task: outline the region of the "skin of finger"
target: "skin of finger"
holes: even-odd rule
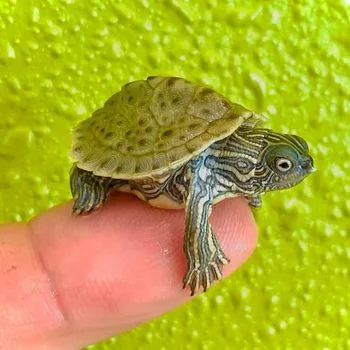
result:
[[[103,207],[88,215],[77,217],[71,216],[71,204],[62,205],[40,215],[30,223],[30,232],[24,240],[28,246],[21,249],[32,251],[27,258],[27,265],[33,264],[32,270],[26,272],[34,278],[41,279],[41,293],[44,297],[47,312],[28,322],[28,327],[32,327],[37,331],[42,329],[40,342],[56,339],[60,346],[67,348],[74,344],[73,348],[91,343],[128,329],[159,315],[189,299],[189,289],[182,290],[182,279],[186,269],[186,261],[182,250],[184,223],[184,212],[158,209],[153,208],[131,196],[122,194],[111,198]],[[225,252],[231,259],[230,264],[223,269],[225,275],[235,269],[249,257],[256,244],[256,229],[253,217],[244,199],[229,199],[215,206],[211,221]],[[26,304],[23,313],[36,316],[40,302],[35,303],[35,297],[32,303]],[[18,255],[19,265],[24,264],[22,257]],[[12,301],[16,303],[16,291]],[[20,275],[12,279],[21,279]],[[18,325],[12,324],[14,330]]]
[[[29,233],[30,231],[28,225],[18,224],[0,225],[0,349],[25,349],[23,345],[23,337],[30,335],[35,337],[41,333],[51,333],[64,326],[62,317],[55,303],[55,299],[50,290],[47,276],[36,256]]]

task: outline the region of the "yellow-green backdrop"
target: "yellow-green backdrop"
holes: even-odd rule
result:
[[[263,208],[256,215],[260,234],[259,245],[252,258],[238,272],[180,308],[132,331],[95,346],[90,349],[339,349],[350,348],[349,229],[350,115],[350,9],[348,0],[270,1],[176,1],[155,1],[52,0],[46,1],[0,0],[0,222],[25,220],[53,205],[69,198],[68,182],[70,134],[72,126],[95,110],[124,83],[151,75],[176,75],[207,84],[238,102],[269,116],[268,125],[279,131],[296,132],[309,141],[318,171],[296,188],[288,191],[266,195]]]

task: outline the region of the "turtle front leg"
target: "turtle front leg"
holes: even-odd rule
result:
[[[228,263],[229,259],[224,254],[218,242],[214,232],[209,222],[209,218],[211,211],[214,197],[213,193],[214,183],[212,176],[207,170],[204,165],[203,157],[199,155],[192,163],[190,174],[191,178],[186,205],[186,222],[184,246],[184,251],[187,258],[187,272],[184,278],[184,288],[189,285],[191,290],[191,295],[193,295],[202,287],[204,291],[216,280],[222,279],[222,266]]]
[[[99,207],[106,199],[113,182],[113,179],[96,176],[92,173],[79,168],[74,164],[70,172],[70,185],[71,191],[74,201],[72,212],[76,215],[88,212],[94,209]]]

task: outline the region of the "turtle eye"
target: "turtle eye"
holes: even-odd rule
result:
[[[281,171],[282,172],[286,172],[290,170],[292,168],[293,164],[289,159],[285,158],[276,158],[275,165],[277,170]]]

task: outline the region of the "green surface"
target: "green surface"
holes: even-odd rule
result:
[[[77,121],[85,118],[126,82],[152,75],[180,75],[194,81],[207,83],[232,99],[269,116],[269,125],[278,131],[296,132],[308,140],[318,171],[300,185],[286,192],[265,195],[263,208],[256,214],[260,230],[259,246],[251,259],[235,274],[184,306],[142,327],[90,348],[95,349],[336,349],[350,348],[349,231],[350,202],[349,198],[350,148],[350,8],[347,1],[154,1],[58,1],[0,1],[0,222],[24,220],[53,205],[69,198],[68,182],[70,131]]]

